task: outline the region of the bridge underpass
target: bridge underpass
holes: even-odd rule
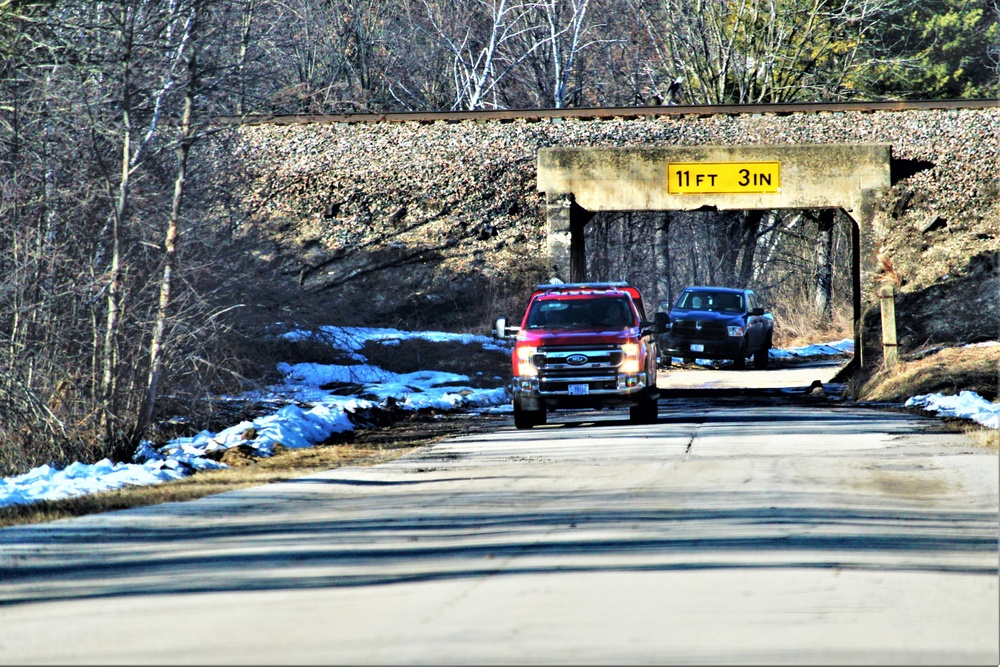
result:
[[[804,351],[798,348],[817,341],[830,342],[850,338],[855,287],[852,274],[854,222],[842,211],[826,210],[601,212],[592,215],[584,228],[585,274],[588,281],[606,282],[625,281],[643,291],[647,312],[667,311],[686,286],[752,287],[758,298],[775,319],[775,348],[768,371],[734,370],[731,360],[700,361],[695,364],[676,355],[672,362],[661,364],[660,384],[663,389],[762,390],[808,390],[817,381],[827,386],[854,355],[830,348],[827,355],[819,355],[815,345]]]
[[[545,148],[538,151],[538,190],[545,193],[550,277],[566,281],[595,280],[595,271],[587,266],[587,223],[598,213],[636,211],[843,211],[850,223],[852,305],[856,354],[853,362],[862,363],[865,343],[871,346],[880,332],[863,330],[864,311],[875,306],[873,295],[866,294],[862,286],[871,283],[877,266],[872,234],[874,199],[891,185],[891,147],[886,144],[847,144],[839,145],[719,146],[652,148]],[[660,383],[674,388],[765,389],[807,388],[817,382],[828,384],[846,364],[844,360],[830,360],[763,372],[718,370],[706,374],[695,369],[669,373]],[[654,291],[658,299],[667,300],[662,283]],[[685,286],[677,284],[671,298]]]

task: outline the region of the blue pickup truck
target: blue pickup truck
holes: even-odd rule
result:
[[[745,368],[747,358],[752,356],[754,368],[762,369],[767,367],[773,336],[774,318],[761,307],[753,290],[716,287],[692,287],[682,292],[668,313],[669,320],[660,339],[661,365],[669,366],[671,357],[679,357],[690,363],[697,359],[732,359],[737,370]]]

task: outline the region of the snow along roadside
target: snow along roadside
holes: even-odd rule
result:
[[[376,407],[392,399],[400,409],[417,410],[428,408],[458,411],[510,411],[507,388],[475,389],[459,384],[469,380],[468,376],[432,371],[397,374],[364,363],[348,366],[308,364],[279,364],[279,370],[285,374],[285,382],[273,388],[268,396],[249,395],[232,400],[277,400],[288,404],[272,414],[240,423],[217,433],[204,431],[194,436],[177,438],[158,449],[146,441],[135,454],[133,463],[113,463],[106,459],[94,464],[74,463],[61,470],[45,464],[19,476],[0,479],[0,506],[62,499],[137,485],[149,485],[178,479],[198,471],[227,467],[205,455],[239,445],[252,446],[260,456],[270,456],[276,443],[291,448],[309,447],[323,442],[334,434],[354,430],[353,414]],[[506,354],[510,352],[486,336],[437,332],[404,332],[394,329],[375,329],[324,327],[321,331],[328,341],[352,352],[355,361],[367,361],[359,352],[367,339],[390,345],[407,338],[477,344]],[[923,408],[941,415],[970,419],[992,429],[1000,429],[1000,403],[990,403],[974,392],[963,392],[957,396],[934,394],[911,397],[904,406]],[[787,350],[771,350],[774,356],[810,357],[853,351],[853,341],[848,340]],[[336,396],[320,387],[337,382],[360,384],[362,390],[354,396]],[[251,428],[256,436],[251,440],[243,438]],[[287,335],[305,337],[304,331]]]
[[[144,441],[133,456],[134,463],[114,463],[107,459],[91,464],[76,462],[60,469],[45,464],[19,476],[0,479],[0,506],[57,500],[138,485],[149,485],[179,479],[195,472],[227,467],[206,455],[240,445],[251,446],[259,456],[271,456],[277,443],[293,449],[321,444],[335,434],[355,430],[354,413],[375,409],[391,401],[396,409],[458,411],[499,409],[510,401],[507,388],[478,389],[461,384],[469,381],[468,376],[434,371],[397,374],[363,363],[367,360],[359,352],[369,339],[389,346],[413,338],[437,342],[455,342],[481,345],[485,349],[509,354],[509,350],[489,337],[445,332],[408,332],[392,329],[324,327],[317,333],[297,331],[285,335],[289,340],[313,335],[350,353],[358,365],[278,364],[286,379],[264,395],[258,393],[235,397],[229,400],[264,400],[287,404],[274,413],[239,423],[217,433],[203,431],[193,436],[176,438],[158,449]],[[338,381],[359,384],[360,390],[352,396],[337,396],[321,387]],[[248,432],[254,433],[254,439],[244,439]]]

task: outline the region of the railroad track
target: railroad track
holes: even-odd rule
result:
[[[228,116],[215,119],[221,124],[255,125],[262,124],[283,125],[337,123],[399,123],[406,122],[429,123],[440,122],[453,123],[471,121],[495,121],[508,122],[519,120],[534,122],[567,119],[584,120],[621,119],[693,115],[697,116],[763,114],[786,115],[801,113],[824,113],[933,110],[977,109],[1000,107],[1000,99],[972,100],[898,101],[768,104],[752,105],[693,105],[549,109],[370,113],[266,115]]]

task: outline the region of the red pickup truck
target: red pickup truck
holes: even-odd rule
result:
[[[568,283],[537,285],[519,327],[508,327],[504,318],[496,320],[494,334],[497,338],[516,338],[512,354],[513,374],[512,388],[515,425],[519,430],[545,424],[547,412],[562,409],[629,407],[632,423],[651,423],[656,421],[658,407],[656,334],[661,333],[664,327],[647,320],[640,291],[626,283]],[[656,320],[663,321],[666,315],[659,315]]]

